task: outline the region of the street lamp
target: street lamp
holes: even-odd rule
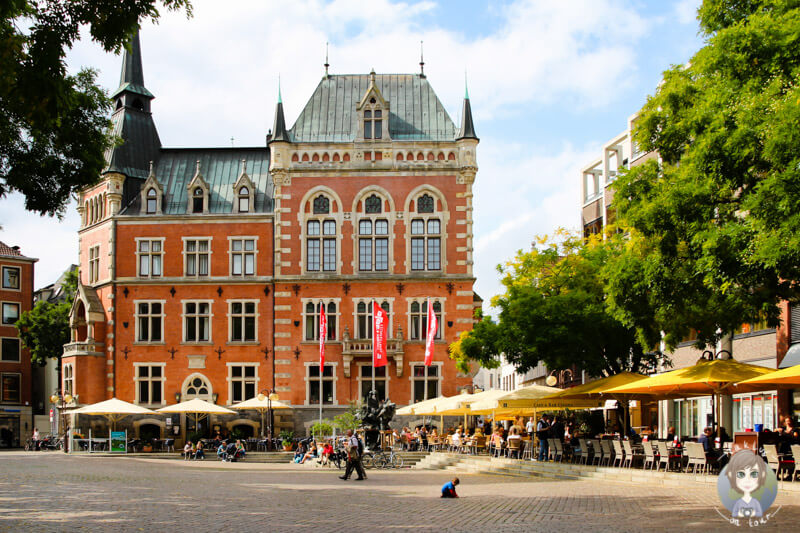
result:
[[[58,409],[59,423],[58,433],[63,432],[63,444],[65,453],[69,453],[69,437],[65,420],[66,414],[65,409],[66,405],[72,402],[73,398],[71,394],[67,393],[62,396],[57,390],[50,398],[50,402]]]
[[[269,422],[269,428],[268,433],[270,441],[273,439],[273,425],[271,405],[272,401],[277,401],[279,398],[277,394],[271,389],[264,389],[258,393],[257,397],[260,403],[267,399],[267,406]],[[262,408],[261,413],[261,425],[262,439],[264,436],[264,413]]]

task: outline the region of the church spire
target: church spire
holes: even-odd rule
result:
[[[279,141],[284,142],[291,142],[288,132],[286,128],[283,107],[280,85],[279,81],[278,101],[275,115],[273,128],[270,143]]]
[[[466,82],[466,74],[465,77],[465,94],[462,111],[461,126],[458,136],[455,140],[466,139],[473,139],[478,140],[474,128],[469,95]]]
[[[116,98],[126,93],[131,93],[147,99],[152,99],[155,97],[146,88],[144,82],[139,34],[138,30],[132,37],[128,47],[125,49],[124,53],[120,78],[120,84],[117,90],[112,94],[112,98]]]

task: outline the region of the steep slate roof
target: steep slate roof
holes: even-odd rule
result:
[[[255,186],[255,197],[253,212],[267,213],[272,212],[272,184],[269,174],[269,156],[266,146],[255,148],[161,148],[155,167],[156,178],[163,188],[162,213],[167,214],[186,214],[188,205],[187,188],[195,174],[197,161],[200,161],[200,172],[209,187],[209,213],[232,213],[235,197],[233,186],[241,173],[241,160],[246,160],[246,173]],[[139,194],[131,198],[130,202],[121,214],[134,215],[139,214],[141,209]],[[144,184],[143,180],[138,184],[139,188]]]
[[[389,105],[389,135],[394,140],[454,141],[457,134],[456,127],[426,78],[413,74],[380,74],[375,76],[376,85]],[[352,142],[358,130],[356,106],[369,88],[370,74],[358,75],[334,75],[323,77],[313,94],[290,131],[291,142]]]

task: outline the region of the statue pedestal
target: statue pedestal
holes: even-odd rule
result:
[[[380,431],[373,429],[365,429],[364,431],[365,447],[372,450],[375,449],[380,449]]]

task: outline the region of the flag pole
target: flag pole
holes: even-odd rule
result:
[[[424,378],[424,400],[426,401],[428,398],[428,389],[427,385],[428,379],[428,366],[424,364],[423,366]],[[430,297],[427,300],[427,305],[428,309],[426,309],[426,344],[427,342],[427,331],[429,327],[430,329],[430,324],[428,319],[428,315],[430,307]]]
[[[320,371],[319,378],[320,376],[319,391],[319,422],[318,431],[321,431],[322,425],[322,417],[323,395],[324,386],[323,388],[324,363],[321,359],[320,364]],[[319,316],[321,321],[322,314],[324,310],[322,301],[320,299],[320,311]],[[318,330],[321,337],[322,333],[321,328],[318,325]],[[323,346],[326,339],[320,339]],[[325,331],[325,335],[327,335],[327,325],[326,323]]]
[[[373,349],[372,372],[371,371],[372,379],[372,391],[376,391],[375,392],[377,398],[377,392],[375,386],[375,376],[376,372],[375,359],[375,339],[376,335],[375,326],[375,301],[376,300],[372,299],[371,304],[372,324],[372,341]]]

